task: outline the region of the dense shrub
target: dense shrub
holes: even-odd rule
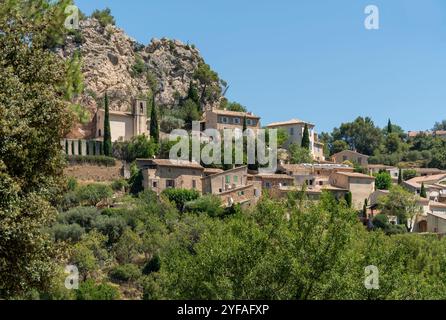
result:
[[[72,165],[81,165],[85,164],[96,165],[102,166],[111,167],[116,165],[116,161],[113,157],[109,157],[101,155],[88,155],[83,156],[77,155],[70,155],[72,156],[67,156],[67,161]]]
[[[84,281],[79,284],[79,288],[76,292],[77,300],[115,300],[119,299],[120,295],[119,294],[119,290],[114,286],[107,283],[102,283],[96,284],[94,280],[90,279]]]
[[[102,234],[108,236],[108,244],[110,245],[117,242],[124,231],[126,227],[126,221],[121,217],[110,217],[102,215],[98,217],[95,223],[95,228],[99,230]]]
[[[403,171],[403,179],[406,181],[416,177],[417,176],[417,172],[415,170],[411,169],[408,169]]]
[[[134,281],[141,277],[141,272],[139,268],[135,265],[133,264],[125,264],[123,265],[119,265],[111,269],[110,273],[109,274],[110,278],[115,281],[121,281],[123,282]]]
[[[224,208],[222,207],[222,203],[221,199],[213,195],[206,195],[201,197],[196,200],[186,203],[184,209],[185,212],[202,213],[207,214],[212,217],[216,217],[224,215]]]
[[[200,195],[198,191],[194,190],[186,189],[178,189],[170,188],[172,189],[167,189],[162,192],[163,195],[167,197],[168,200],[175,203],[179,211],[183,211],[184,205],[188,202],[198,199]]]
[[[92,14],[91,17],[97,19],[103,28],[104,27],[108,25],[115,25],[115,18],[112,16],[110,8],[105,8],[107,9],[101,10],[96,9]]]
[[[76,242],[80,241],[82,237],[85,233],[85,229],[80,226],[81,225],[74,223],[76,224],[65,225],[67,224],[56,224],[52,229],[55,241],[69,241]]]
[[[129,185],[127,181],[128,180],[123,179],[119,179],[112,182],[111,187],[114,191],[122,191],[127,189]]]
[[[387,172],[381,172],[376,175],[376,177],[375,184],[377,189],[382,190],[389,190],[392,184],[392,179],[389,173]]]
[[[158,272],[159,271],[161,267],[161,263],[160,259],[158,255],[155,255],[150,259],[144,267],[143,269],[143,273],[144,275],[148,275],[154,272]]]
[[[183,128],[185,124],[185,121],[181,119],[171,116],[166,116],[164,117],[163,117],[160,124],[160,128],[162,132],[169,133],[174,130],[177,129]]]
[[[130,141],[118,141],[113,144],[113,155],[119,159],[124,160],[128,162],[132,162],[139,158],[152,158],[158,151],[158,146],[155,142],[151,140],[145,135],[134,136]]]
[[[91,230],[95,222],[99,215],[98,210],[94,207],[77,207],[70,210],[59,215],[58,220],[60,223],[69,224],[76,224],[80,226],[88,231]]]
[[[79,187],[76,192],[78,199],[80,202],[86,205],[96,206],[100,201],[110,198],[113,194],[111,187],[103,184],[91,184]]]

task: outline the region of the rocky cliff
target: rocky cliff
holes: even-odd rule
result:
[[[155,84],[157,106],[164,108],[177,108],[179,99],[187,95],[191,82],[200,87],[201,83],[193,79],[193,75],[199,64],[204,61],[199,52],[195,47],[176,40],[162,39],[153,39],[147,46],[138,43],[126,34],[123,30],[111,25],[104,27],[95,18],[81,21],[78,35],[69,36],[63,49],[59,53],[65,58],[70,58],[77,49],[81,53],[85,90],[75,101],[89,110],[92,116],[100,103],[106,90],[110,98],[110,110],[126,111],[131,109],[132,101],[135,97],[145,97],[151,93],[151,88]],[[204,107],[218,104],[219,97],[204,102]],[[212,85],[219,86],[219,82]]]

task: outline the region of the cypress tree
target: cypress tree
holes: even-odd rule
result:
[[[301,147],[309,150],[310,148],[310,139],[308,125],[309,124],[305,124],[302,140]]]
[[[81,157],[82,155],[82,141],[80,140],[78,140],[78,153]]]
[[[427,198],[427,195],[424,183],[424,181],[421,186],[420,195],[422,198]]]
[[[159,130],[158,119],[155,101],[155,96],[153,93],[152,100],[152,104],[150,122],[150,136],[153,140],[155,143],[159,143]]]
[[[247,129],[247,121],[246,114],[243,119],[243,131],[244,133]]]
[[[345,195],[345,199],[347,203],[347,205],[350,209],[352,206],[352,194],[351,192],[347,192]]]
[[[398,184],[401,185],[403,181],[402,170],[403,169],[399,168],[398,180]]]
[[[363,217],[366,217],[367,215],[367,209],[368,203],[368,199],[365,199],[363,207]]]
[[[71,147],[72,155],[75,155],[75,144],[74,139],[71,143]]]
[[[112,154],[112,150],[111,133],[110,125],[109,112],[109,102],[107,93],[106,91],[104,98],[104,106],[105,110],[104,121],[104,138],[103,151],[104,155],[109,156],[113,155]]]
[[[69,147],[68,140],[65,140],[65,152],[67,156],[69,153]]]
[[[387,129],[387,133],[390,134],[391,134],[393,130],[392,128],[392,124],[390,118],[388,121]]]

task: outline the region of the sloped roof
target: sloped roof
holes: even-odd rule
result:
[[[310,126],[314,126],[314,124],[295,118],[290,120],[281,122],[275,122],[267,125],[267,127],[273,127],[290,125],[301,124],[307,124]]]
[[[348,153],[362,156],[363,157],[369,158],[369,156],[365,155],[355,151],[351,150],[344,150],[342,151],[337,153],[331,156],[334,157],[338,157],[336,156],[341,155],[345,153]]]
[[[161,159],[136,159],[137,162],[146,162],[153,165],[168,167],[178,167],[196,169],[200,170],[204,170],[204,168],[198,163],[189,161],[181,160]]]
[[[375,177],[368,175],[360,173],[354,172],[337,172],[333,174],[337,174],[342,175],[354,178],[368,179],[375,180]]]
[[[213,109],[212,112],[219,115],[234,116],[250,118],[256,119],[260,119],[261,118],[257,116],[250,112],[240,112],[227,110],[219,109]]]

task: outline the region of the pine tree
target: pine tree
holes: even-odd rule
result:
[[[310,139],[308,125],[309,124],[305,124],[302,140],[301,147],[309,150],[310,148]]]
[[[106,91],[104,98],[104,106],[105,110],[104,121],[104,137],[103,152],[105,156],[112,156],[112,152],[111,131],[110,127],[109,110],[109,101],[108,96]]]
[[[403,181],[402,170],[403,169],[399,168],[398,180],[398,184],[401,185]]]
[[[427,198],[427,195],[424,183],[424,181],[421,186],[420,195],[422,198]]]
[[[393,130],[391,121],[389,118],[387,128],[387,133],[390,134],[391,134]]]
[[[153,140],[155,143],[159,143],[159,129],[157,111],[155,101],[155,96],[153,93],[152,100],[152,104],[150,122],[150,136]]]

